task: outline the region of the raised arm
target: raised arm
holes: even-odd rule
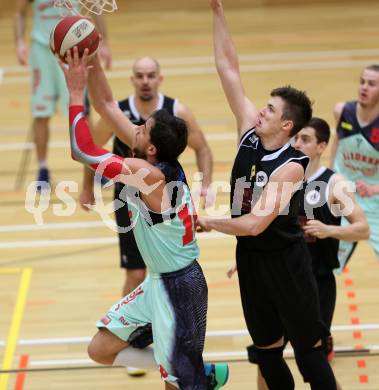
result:
[[[88,87],[91,102],[95,109],[100,115],[109,128],[127,145],[131,148],[133,148],[135,137],[136,127],[123,113],[118,106],[117,102],[114,101],[111,90],[100,63],[98,56],[96,56],[91,63],[92,68],[89,73],[88,80]]]
[[[329,166],[332,170],[334,165],[339,142],[338,138],[337,127],[339,123],[344,106],[345,103],[337,103],[335,107],[333,112],[335,120],[336,128],[336,130],[333,139],[331,143],[330,158],[329,162]]]
[[[94,189],[94,171],[88,167],[86,165],[83,170],[83,179],[82,190],[79,196],[79,201],[81,206],[85,211],[89,210],[91,205],[95,204]],[[108,129],[104,121],[100,118],[96,125],[91,127],[91,132],[93,137],[94,143],[98,146],[104,146],[114,133]]]
[[[101,15],[94,15],[94,20],[96,27],[97,31],[101,34],[101,39],[99,49],[99,55],[102,62],[106,70],[111,68],[112,61],[111,52],[108,43],[108,38],[107,27],[105,19],[105,17],[102,13]]]
[[[16,49],[16,53],[18,61],[21,65],[27,65],[28,61],[28,50],[27,46],[25,42],[25,31],[26,11],[28,3],[28,0],[17,0],[16,11],[14,25],[15,41]]]
[[[185,121],[187,125],[188,131],[188,146],[193,149],[196,155],[196,159],[198,170],[203,173],[202,190],[205,192],[205,196],[208,188],[212,181],[212,176],[213,160],[212,153],[203,133],[201,129],[192,112],[185,105],[178,103],[176,115]]]
[[[138,158],[123,158],[95,145],[87,122],[84,114],[83,99],[83,92],[86,84],[88,71],[87,62],[88,49],[86,49],[82,59],[79,59],[77,47],[75,46],[73,58],[68,51],[67,57],[68,67],[61,66],[65,76],[69,92],[70,100],[69,114],[70,124],[70,130],[71,152],[74,159],[87,165],[101,174],[108,178],[130,185],[139,189],[142,197],[148,206],[155,211],[160,211],[167,201],[163,202],[163,198],[165,181],[163,173],[157,168],[146,161]]]
[[[245,96],[245,92],[242,83],[239,68],[239,64],[237,54],[230,34],[228,28],[223,9],[222,0],[210,0],[211,7],[213,12],[213,29],[214,51],[216,66],[224,91],[230,107],[236,119],[238,131],[240,136],[249,129],[255,126],[257,118],[257,110],[254,104]]]

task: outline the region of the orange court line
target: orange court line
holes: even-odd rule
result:
[[[17,374],[14,390],[23,390],[24,383],[25,381],[26,373],[25,371]],[[25,354],[20,356],[19,367],[20,369],[24,369],[27,368],[29,359],[29,355]]]

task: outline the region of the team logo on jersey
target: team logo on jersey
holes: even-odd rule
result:
[[[256,177],[255,184],[259,187],[263,187],[267,184],[268,180],[268,176],[264,171],[260,171],[256,173]]]
[[[104,325],[107,325],[113,320],[107,315],[100,320]]]
[[[379,143],[379,128],[372,128],[370,136],[370,141],[375,144]]]
[[[345,122],[342,121],[341,123],[341,127],[346,130],[351,131],[353,130],[353,126],[349,123]]]
[[[321,197],[320,193],[316,190],[310,190],[306,195],[306,202],[311,205],[315,205],[319,203]]]
[[[130,120],[131,116],[131,112],[129,110],[125,110],[124,112],[123,110],[124,115],[128,117]]]

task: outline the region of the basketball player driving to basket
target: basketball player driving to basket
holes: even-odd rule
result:
[[[228,366],[224,364],[204,364],[202,357],[206,326],[207,300],[207,286],[200,266],[197,261],[199,253],[195,236],[196,216],[184,172],[177,159],[187,145],[187,129],[184,121],[161,110],[156,111],[141,127],[132,124],[115,102],[98,58],[93,59],[89,73],[87,48],[81,60],[75,46],[72,54],[67,52],[68,69],[62,65],[70,95],[70,127],[71,149],[73,158],[97,170],[110,179],[120,180],[128,187],[127,198],[137,244],[149,271],[149,275],[139,287],[115,304],[97,324],[99,330],[90,343],[88,350],[89,356],[99,363],[112,365],[139,366],[149,368],[157,367],[166,383],[166,389],[195,389],[203,390],[220,389],[228,380]],[[82,99],[87,77],[89,90],[94,107],[106,121],[112,123],[118,137],[131,147],[134,153],[133,158],[123,158],[98,147],[94,143],[83,113]],[[154,350],[147,347],[154,339]]]

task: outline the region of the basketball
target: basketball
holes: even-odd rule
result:
[[[96,30],[94,24],[89,20],[80,16],[67,16],[58,22],[51,32],[50,39],[50,47],[53,53],[59,56],[62,61],[65,62],[65,55],[67,51],[75,46],[78,46],[79,57],[83,54],[87,47],[89,51],[88,55],[90,56],[95,54],[98,48],[99,42],[99,35]]]

